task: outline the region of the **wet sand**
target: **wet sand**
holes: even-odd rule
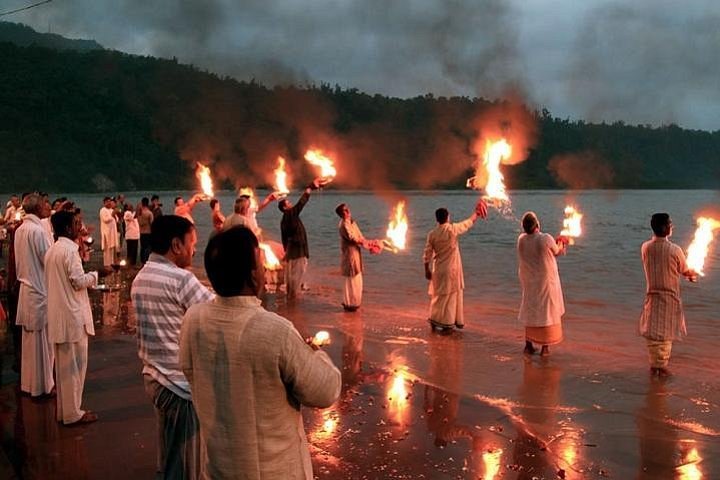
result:
[[[332,344],[326,349],[343,373],[343,394],[335,406],[325,410],[303,410],[317,479],[468,478],[544,479],[625,478],[716,478],[720,471],[720,420],[716,414],[720,400],[715,376],[699,384],[683,376],[682,359],[676,367],[677,375],[667,380],[651,379],[638,348],[624,362],[592,363],[598,352],[585,356],[582,351],[590,346],[570,339],[553,349],[549,358],[523,356],[519,331],[507,338],[490,334],[471,318],[486,315],[470,307],[468,328],[447,335],[432,333],[422,317],[426,305],[395,310],[382,298],[392,293],[377,291],[369,284],[363,308],[355,313],[343,313],[336,300],[340,292],[331,284],[312,288],[298,304],[287,306],[280,298],[270,306],[294,321],[303,335],[323,328],[331,332]],[[92,342],[83,406],[99,413],[98,423],[80,427],[62,427],[54,420],[54,399],[37,401],[18,394],[17,381],[8,361],[4,361],[0,399],[0,426],[5,457],[0,463],[1,478],[115,479],[153,477],[156,443],[153,411],[143,391],[134,335],[127,333],[127,312],[123,310],[116,325],[113,311]],[[102,309],[96,309],[97,318],[102,324]],[[334,279],[330,271],[316,275]]]

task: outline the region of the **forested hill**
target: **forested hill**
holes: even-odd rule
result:
[[[25,25],[16,23],[6,22],[0,22],[0,42],[9,42],[19,46],[28,46],[32,45],[62,50],[73,50],[84,51],[101,49],[103,48],[100,44],[93,40],[73,39],[69,39],[57,34],[49,33],[40,33]]]
[[[50,191],[87,191],[179,189],[194,186],[193,161],[210,162],[217,179],[225,179],[225,185],[266,184],[277,155],[285,155],[296,178],[312,178],[302,158],[307,147],[321,147],[336,155],[339,173],[334,186],[353,188],[404,188],[463,187],[476,156],[473,148],[478,138],[501,132],[530,141],[526,147],[516,142],[516,156],[528,158],[518,165],[503,167],[509,188],[717,188],[720,183],[720,132],[690,131],[672,125],[657,128],[621,124],[590,124],[554,118],[549,111],[527,111],[521,106],[478,99],[421,97],[401,100],[328,86],[267,88],[259,84],[220,77],[170,60],[133,56],[110,50],[59,50],[0,42],[0,192],[40,189]]]

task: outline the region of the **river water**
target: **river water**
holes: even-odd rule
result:
[[[478,196],[472,192],[454,191],[379,193],[332,191],[315,192],[302,214],[310,242],[309,290],[301,304],[291,309],[279,300],[277,308],[307,334],[319,328],[330,330],[334,340],[328,352],[343,369],[345,384],[359,397],[347,396],[345,405],[330,412],[344,434],[324,436],[316,430],[328,418],[305,418],[313,445],[324,453],[313,458],[333,478],[404,478],[432,470],[437,474],[425,478],[463,478],[467,471],[487,475],[486,452],[506,452],[499,464],[522,464],[522,442],[541,442],[531,455],[547,457],[538,469],[548,474],[563,465],[569,478],[605,477],[624,478],[692,478],[697,469],[709,478],[720,474],[720,396],[717,372],[720,367],[720,249],[717,243],[706,261],[706,276],[694,284],[682,283],[689,338],[674,345],[671,368],[677,375],[662,385],[648,379],[645,345],[636,332],[645,286],[639,252],[641,243],[652,235],[648,223],[652,212],[670,212],[675,226],[672,240],[687,249],[695,229],[695,216],[704,209],[720,207],[718,191],[518,191],[510,192],[514,214],[504,216],[492,209],[487,221],[480,221],[460,240],[465,274],[465,332],[444,339],[430,333],[426,321],[429,302],[421,257],[426,234],[434,225],[434,209],[447,206],[454,221],[470,215]],[[523,331],[516,319],[520,299],[515,244],[520,229],[518,220],[527,209],[537,212],[544,232],[559,233],[565,204],[572,203],[584,213],[582,237],[558,260],[567,310],[564,320],[565,342],[555,347],[548,363],[522,357]],[[365,255],[365,289],[362,309],[356,314],[342,314],[336,205],[346,201],[367,238],[383,238],[392,204],[404,197],[411,226],[407,250],[397,254]],[[405,413],[405,420],[396,418],[393,449],[378,441],[362,455],[350,437],[379,435],[378,431],[346,424],[362,411],[365,416],[375,403],[357,399],[384,395],[380,385],[401,368],[413,381],[412,392],[418,400]],[[438,393],[454,410],[451,421],[458,424],[456,435],[470,439],[471,448],[447,445],[451,459],[437,457],[438,426],[424,417]],[[200,236],[194,270],[202,277],[202,253],[210,231],[210,207],[203,202],[193,212]],[[279,240],[280,213],[273,203],[257,217],[266,239]],[[86,212],[86,223],[96,223],[101,195],[70,195]],[[393,451],[406,460],[394,465],[399,475],[377,474],[378,465],[392,465]],[[218,194],[225,213],[229,215],[235,194],[225,191]],[[424,445],[415,432],[419,429],[436,433],[435,444]],[[160,192],[167,213],[177,192]],[[501,467],[507,478],[527,478],[511,468]],[[413,437],[416,447],[398,448],[397,441]],[[571,441],[556,451],[549,447],[557,438]],[[692,463],[694,470],[684,477],[682,464]],[[128,193],[129,200],[138,201],[140,194]],[[526,432],[514,438],[507,430]]]

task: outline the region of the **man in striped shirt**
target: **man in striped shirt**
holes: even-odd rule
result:
[[[641,253],[647,284],[646,297],[640,320],[640,335],[646,337],[652,374],[662,376],[671,375],[667,368],[670,357],[673,341],[682,339],[687,333],[680,294],[680,277],[685,276],[691,281],[696,281],[696,273],[688,268],[685,255],[680,247],[669,241],[673,227],[670,217],[667,213],[655,213],[651,219],[651,227],[654,233],[653,237],[642,244]]]
[[[151,254],[147,262],[134,279],[131,292],[132,301],[136,311],[138,323],[138,354],[143,363],[143,377],[146,392],[154,404],[158,419],[159,441],[158,469],[163,479],[199,479],[201,457],[200,451],[199,423],[192,403],[190,387],[179,365],[179,336],[184,313],[192,305],[212,300],[213,294],[187,269],[191,264],[197,240],[195,228],[189,220],[175,215],[166,215],[154,220],[151,227]]]

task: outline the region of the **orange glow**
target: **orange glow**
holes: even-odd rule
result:
[[[14,219],[15,221],[19,221],[23,219],[22,218],[21,211],[20,213],[19,211],[15,213]]]
[[[333,180],[337,173],[332,160],[323,154],[322,150],[314,149],[310,149],[305,154],[304,158],[312,165],[319,166],[321,170],[320,175],[322,184],[326,184]]]
[[[328,332],[326,331],[319,331],[314,335],[313,339],[313,343],[318,346],[322,346],[327,345],[330,343],[330,336]]]
[[[127,263],[125,259],[124,259],[119,262],[120,267],[125,267]]]
[[[395,421],[399,424],[404,424],[409,403],[409,393],[407,387],[408,375],[405,366],[400,366],[394,371],[392,379],[387,390],[388,407],[389,413],[393,416]]]
[[[678,474],[677,478],[680,480],[699,480],[703,478],[703,474],[699,467],[699,465],[702,460],[696,448],[693,445],[687,452],[683,452],[682,464],[677,467],[676,468]]]
[[[208,197],[212,197],[214,196],[212,180],[210,174],[210,169],[199,162],[197,162],[196,176],[200,181],[202,190],[204,195]]]
[[[493,480],[498,474],[500,469],[503,450],[501,449],[496,449],[494,450],[490,450],[483,452],[482,457],[484,469],[484,473],[482,477],[483,480]]]
[[[395,206],[391,215],[390,220],[386,234],[386,239],[385,241],[393,251],[404,250],[406,246],[406,238],[408,230],[408,219],[405,213],[405,201],[399,201]]]
[[[510,159],[512,153],[512,149],[509,143],[503,138],[495,142],[487,140],[482,164],[478,166],[475,177],[468,180],[468,186],[475,188],[484,188],[485,192],[485,198],[491,202],[509,202],[509,198],[507,194],[503,176],[500,170],[500,165],[502,162]],[[475,178],[487,178],[487,183],[483,186],[476,184]]]
[[[275,182],[274,187],[275,191],[279,194],[287,195],[289,191],[287,184],[287,173],[285,167],[286,162],[284,158],[280,156],[278,158],[278,167],[274,170],[275,178]]]
[[[583,214],[578,211],[574,206],[568,205],[564,208],[565,217],[563,221],[563,229],[560,234],[560,236],[568,238],[570,244],[574,244],[574,238],[579,237],[582,233],[582,222]]]
[[[280,269],[281,264],[279,260],[268,243],[260,242],[259,245],[263,252],[264,256],[264,267],[267,269],[272,271]]]
[[[720,221],[706,217],[700,217],[697,221],[697,228],[695,232],[694,238],[688,249],[687,258],[687,266],[701,276],[704,276],[704,263],[709,250],[709,246],[713,239],[715,230],[720,229]]]
[[[239,189],[238,196],[242,196],[245,195],[249,196],[250,200],[250,207],[253,209],[257,209],[258,205],[256,197],[254,191],[251,187],[243,187]]]

